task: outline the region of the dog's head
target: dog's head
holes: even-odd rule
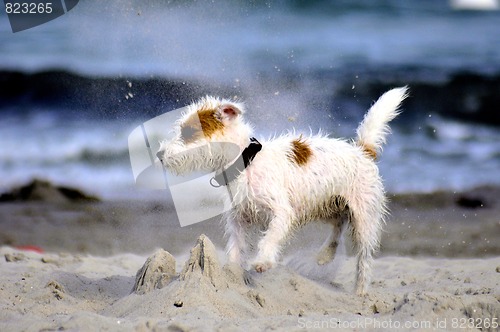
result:
[[[242,119],[244,108],[243,104],[213,97],[207,96],[188,106],[186,111],[176,123],[174,130],[175,134],[174,138],[169,141],[160,142],[160,149],[156,155],[165,167],[177,174],[182,174],[194,171],[211,171],[219,169],[233,160],[235,147],[240,151],[248,144],[251,129]]]

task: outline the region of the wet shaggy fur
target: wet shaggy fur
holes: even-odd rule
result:
[[[217,118],[215,109],[200,109],[195,113],[190,116],[181,126],[181,136],[182,140],[186,143],[190,143],[200,139],[204,136],[210,137],[216,132],[224,129],[222,122]]]
[[[325,264],[334,259],[342,229],[348,225],[357,256],[356,293],[365,294],[369,283],[372,255],[378,248],[381,228],[387,213],[385,193],[377,165],[374,160],[380,153],[390,130],[387,123],[397,116],[400,103],[407,97],[407,89],[403,87],[388,91],[369,109],[357,130],[357,139],[353,141],[331,138],[321,135],[302,136],[298,137],[291,134],[283,135],[268,141],[261,140],[262,148],[251,163],[229,186],[233,195],[232,208],[224,217],[229,260],[262,272],[270,269],[277,264],[283,244],[289,235],[299,227],[311,221],[326,220],[331,226],[331,231],[317,257],[317,264]],[[230,142],[236,144],[242,152],[248,145],[253,130],[244,120],[244,104],[211,97],[206,97],[189,106],[185,115],[177,121],[176,136],[172,140],[162,142],[158,156],[164,166],[179,175],[195,171],[217,171],[233,161],[222,149],[192,149],[213,142]],[[248,226],[256,224],[263,226],[265,231],[258,243],[256,257],[247,261],[248,244],[247,240]]]

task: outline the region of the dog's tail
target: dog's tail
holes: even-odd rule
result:
[[[388,123],[400,113],[399,108],[400,104],[408,95],[408,90],[407,86],[393,89],[383,94],[371,107],[357,129],[357,144],[362,147],[365,152],[375,160],[382,149],[382,145],[386,142],[386,136],[390,133],[390,129]]]

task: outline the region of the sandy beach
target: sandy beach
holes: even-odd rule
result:
[[[353,296],[354,264],[349,242],[333,263],[319,268],[314,262],[314,253],[323,241],[321,223],[309,225],[290,240],[281,263],[278,267],[263,274],[249,273],[236,266],[226,263],[223,247],[222,227],[217,219],[181,228],[170,205],[160,198],[106,201],[57,194],[57,189],[49,184],[42,190],[38,189],[26,197],[0,203],[0,308],[0,331],[93,330],[129,331],[250,331],[273,330],[284,331],[317,330],[473,330],[494,331],[500,315],[500,188],[485,187],[463,193],[439,192],[431,194],[391,195],[391,214],[382,239],[382,248],[375,261],[372,281],[368,295],[364,297]]]
[[[500,24],[500,0],[400,1],[213,1],[67,0],[51,2],[33,1],[6,1],[0,36],[0,331],[371,331],[500,331]],[[317,134],[351,141],[370,106],[387,90],[406,86],[410,89],[399,114],[390,124],[391,133],[377,163],[388,196],[390,215],[382,233],[380,250],[376,253],[367,296],[357,297],[354,291],[356,264],[349,238],[339,244],[335,261],[319,267],[315,258],[327,235],[324,223],[308,224],[287,240],[279,265],[261,274],[228,263],[220,216],[181,228],[173,201],[184,208],[180,220],[199,220],[220,212],[222,204],[215,208],[217,198],[192,180],[201,179],[202,171],[173,179],[157,168],[160,142],[179,132],[185,144],[189,141],[173,123],[192,101],[208,95],[245,103],[245,121],[253,126],[252,136],[262,142],[286,132],[299,138]],[[251,180],[263,188],[272,188],[276,178],[255,176]],[[226,127],[224,117],[243,114],[232,110],[224,116],[208,111]],[[345,180],[361,176],[361,168],[354,167]],[[204,147],[203,135],[193,135],[195,146]],[[331,181],[343,178],[333,166]],[[340,163],[347,164],[342,151],[338,151]],[[280,162],[270,172],[281,173]]]

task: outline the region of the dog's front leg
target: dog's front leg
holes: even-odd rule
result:
[[[261,273],[275,266],[278,259],[283,241],[288,235],[291,228],[291,219],[286,211],[277,211],[274,216],[274,217],[270,222],[268,228],[263,237],[259,242],[258,247],[258,252],[256,257],[253,261],[251,265],[257,272]]]
[[[242,263],[242,254],[246,249],[246,244],[245,235],[243,227],[239,221],[231,216],[227,216],[225,224],[225,231],[228,238],[226,248],[226,252],[228,256],[229,262],[234,263],[241,265]]]

